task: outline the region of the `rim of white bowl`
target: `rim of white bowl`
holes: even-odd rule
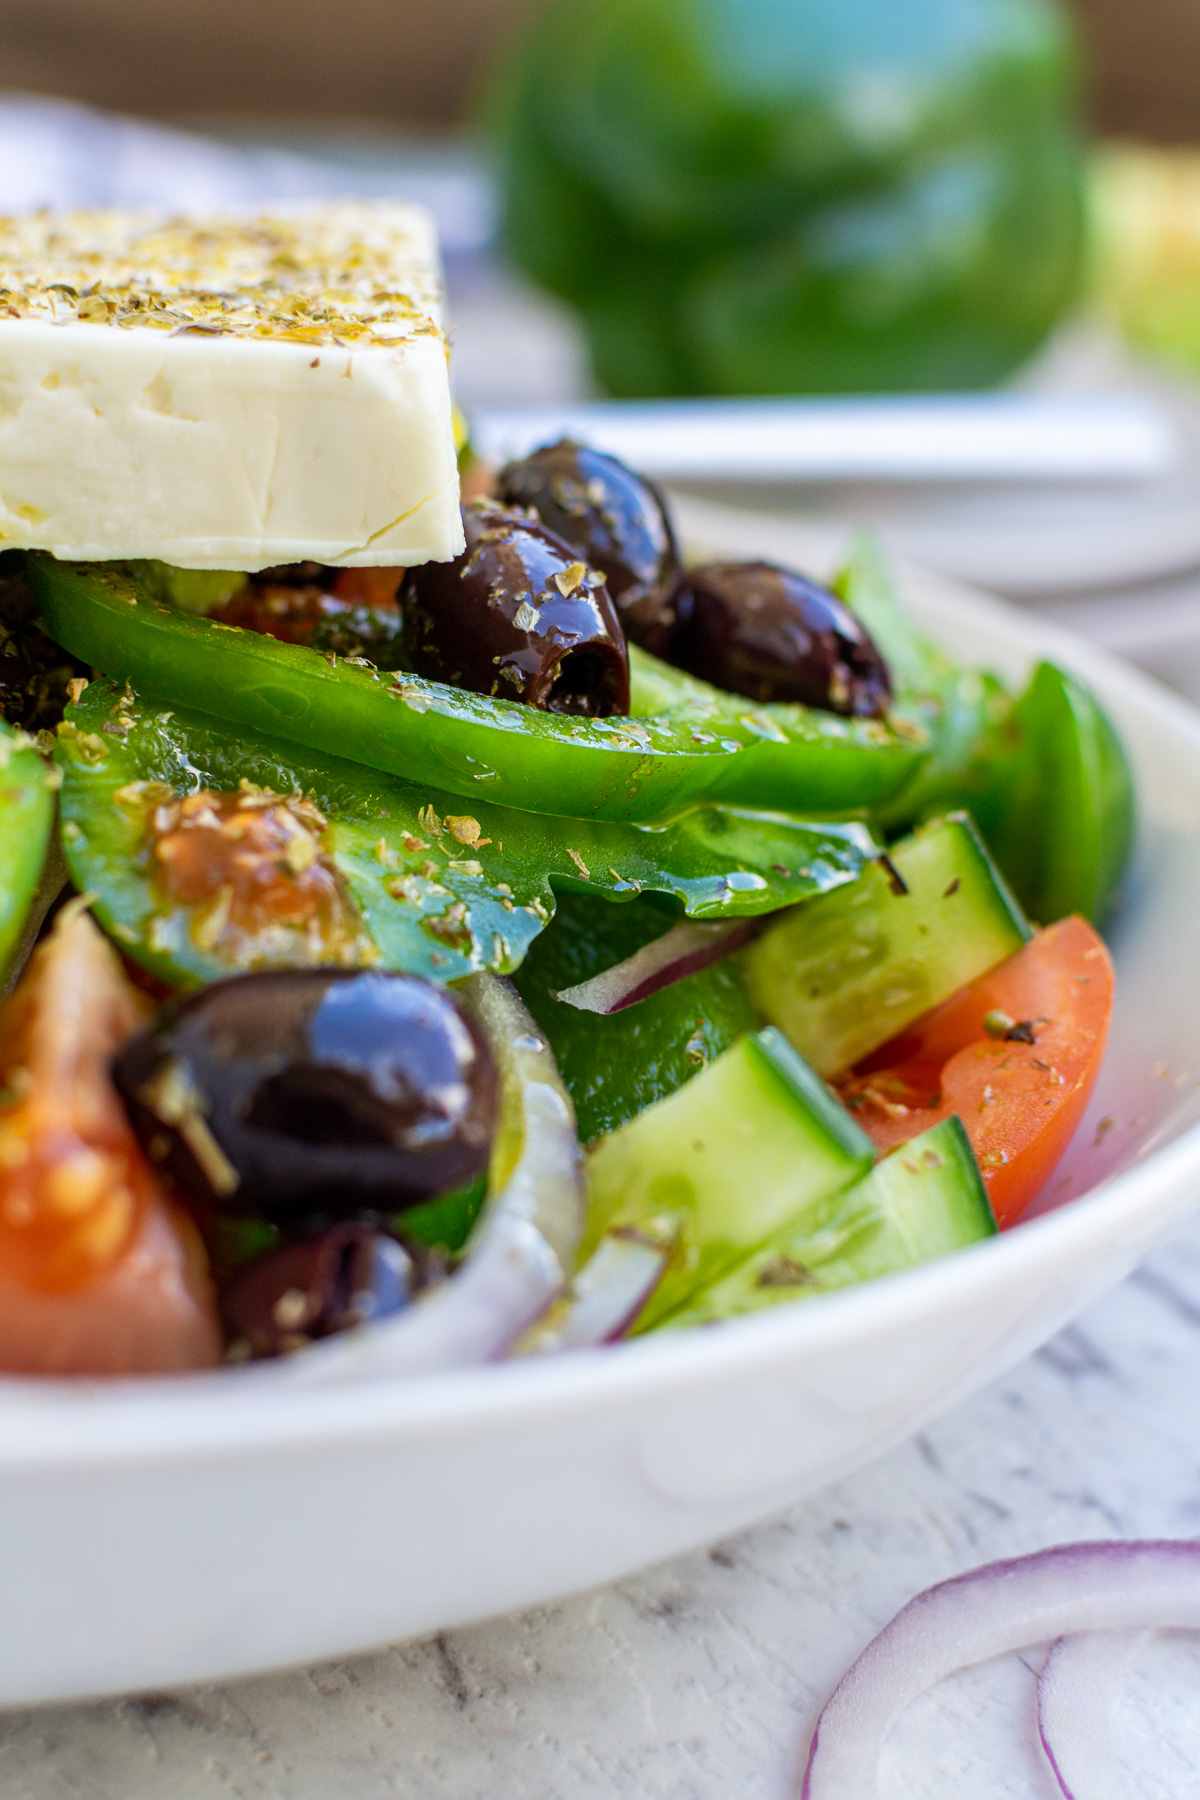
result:
[[[1029,1269],[1048,1263],[1070,1268],[1072,1249],[1080,1240],[1118,1257],[1129,1241],[1140,1245],[1200,1203],[1200,1122],[1138,1163],[1051,1210],[985,1242],[916,1269],[710,1328],[652,1336],[613,1346],[439,1374],[288,1387],[253,1368],[221,1369],[198,1375],[97,1381],[0,1377],[0,1470],[188,1461],[201,1456],[284,1453],[311,1445],[401,1433],[422,1437],[455,1435],[471,1425],[498,1429],[521,1419],[619,1403],[628,1395],[656,1397],[808,1358],[816,1347],[831,1353],[890,1333],[997,1284],[1018,1283]],[[1200,713],[1157,681],[1075,635],[1007,603],[922,570],[915,581],[914,608],[931,619],[942,613],[1000,629],[1033,658],[1049,654],[1065,662],[1105,692],[1179,734],[1200,758]],[[771,520],[773,538],[786,535]]]

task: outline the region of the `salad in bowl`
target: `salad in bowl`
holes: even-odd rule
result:
[[[955,661],[914,627],[870,542],[857,543],[831,582],[778,562],[690,554],[657,487],[601,450],[563,439],[499,470],[480,466],[450,408],[435,296],[411,271],[428,254],[407,209],[324,209],[306,222],[148,222],[101,214],[11,233],[9,315],[22,450],[0,423],[2,750],[0,942],[11,986],[0,1031],[0,1373],[68,1376],[179,1374],[230,1364],[230,1382],[419,1373],[709,1326],[905,1270],[976,1243],[1020,1219],[1060,1163],[1097,1081],[1113,1002],[1112,964],[1100,932],[1130,848],[1133,793],[1121,741],[1084,683],[1048,660],[1020,687]],[[195,423],[228,433],[237,406],[250,508]],[[88,393],[98,436],[88,447],[57,395]],[[272,405],[277,433],[258,473],[249,453]]]

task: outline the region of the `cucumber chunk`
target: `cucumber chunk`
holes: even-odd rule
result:
[[[672,1327],[717,1322],[910,1268],[994,1235],[997,1229],[969,1140],[958,1116],[952,1116],[889,1154],[857,1185],[818,1204],[738,1267],[664,1322]]]
[[[582,1261],[614,1224],[644,1234],[650,1242],[673,1244],[671,1262],[636,1327],[645,1330],[713,1283],[802,1212],[859,1181],[873,1163],[873,1146],[857,1124],[775,1029],[744,1036],[675,1093],[657,1102],[600,1142],[587,1161],[589,1212]]]
[[[886,863],[872,863],[852,885],[787,910],[744,953],[749,992],[759,1016],[775,1025],[821,1076],[837,1075],[892,1038],[915,1019],[1013,954],[1032,935],[1029,926],[966,814],[950,814],[893,845]]]

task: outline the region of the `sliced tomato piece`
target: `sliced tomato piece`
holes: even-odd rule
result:
[[[378,609],[396,609],[398,592],[407,571],[403,567],[384,566],[375,568],[347,568],[331,572],[331,592],[339,599],[352,604],[359,604]]]
[[[838,1086],[843,1099],[882,1152],[892,1148],[956,1112],[969,1135],[998,1224],[1008,1225],[1029,1205],[1059,1161],[1078,1126],[1099,1073],[1112,1008],[1113,974],[1108,950],[1094,929],[1080,917],[1069,917],[1040,932],[1008,960],[933,1011],[864,1062]]]
[[[172,1371],[211,1365],[221,1358],[221,1338],[204,1253],[193,1224],[168,1198],[135,1139],[108,1071],[112,1052],[145,1019],[145,1003],[125,979],[115,954],[81,906],[66,906],[10,999],[0,1012],[0,1363],[5,1372],[98,1374]]]

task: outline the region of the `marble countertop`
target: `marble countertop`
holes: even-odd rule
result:
[[[794,1793],[797,1765],[817,1710],[847,1663],[913,1592],[982,1561],[1084,1537],[1197,1534],[1200,1523],[1200,1218],[1162,1245],[1143,1268],[1028,1361],[905,1447],[749,1532],[599,1591],[530,1612],[349,1660],[247,1681],[0,1716],[0,1791],[7,1800],[596,1800],[781,1800]],[[1032,1726],[1034,1654],[1003,1659],[953,1678],[909,1710],[888,1745],[881,1800],[1055,1800]],[[1117,1739],[1141,1800],[1182,1800],[1200,1787],[1200,1641],[1164,1637],[1138,1666],[1118,1713]]]

